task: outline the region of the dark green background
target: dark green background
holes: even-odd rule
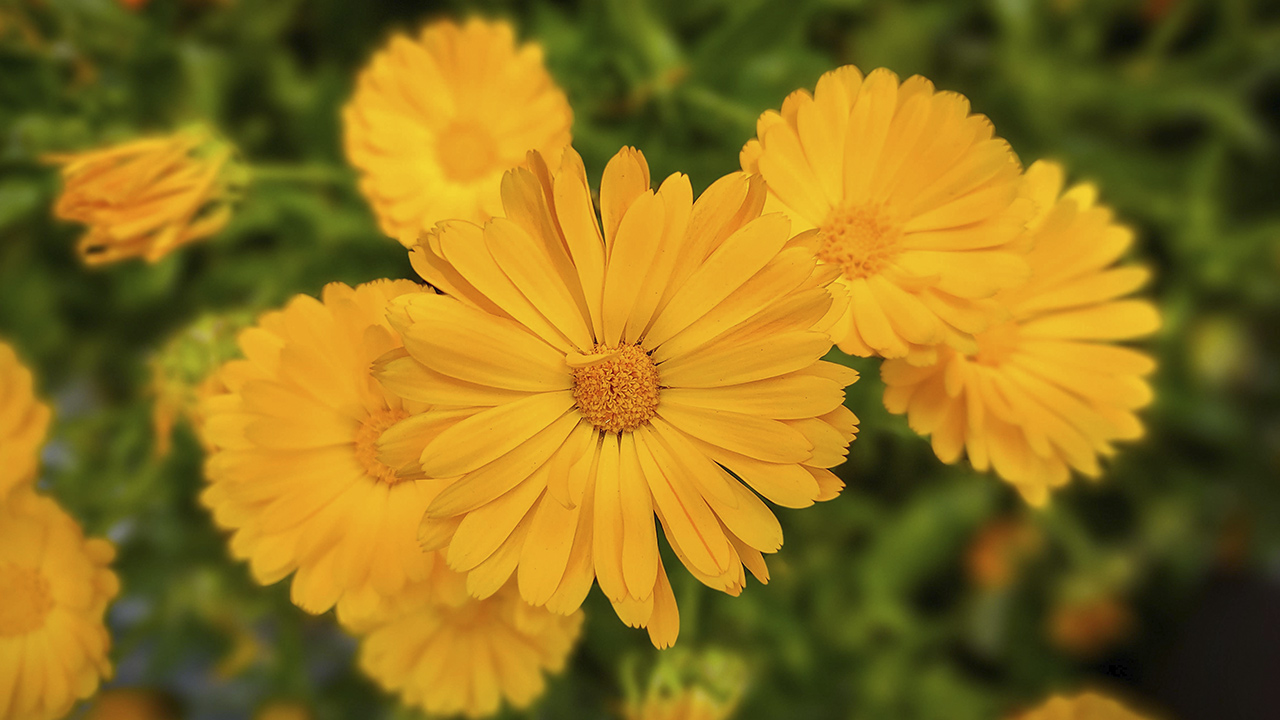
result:
[[[187,430],[164,461],[153,459],[147,361],[169,337],[206,314],[266,309],[329,282],[412,276],[403,250],[379,233],[342,157],[339,112],[359,67],[387,36],[441,13],[477,11],[510,17],[525,37],[539,39],[576,112],[575,140],[593,178],[621,144],[643,149],[656,177],[686,171],[698,190],[731,170],[759,112],[841,63],[927,75],[941,88],[965,93],[1028,163],[1043,156],[1062,159],[1075,177],[1097,180],[1104,198],[1141,236],[1136,256],[1153,267],[1166,326],[1149,345],[1161,360],[1147,438],[1119,455],[1100,484],[1075,483],[1045,512],[1031,512],[998,480],[937,462],[926,444],[880,407],[876,362],[854,361],[865,377],[848,392],[863,429],[842,472],[850,487],[833,503],[780,513],[788,543],[771,564],[774,582],[729,599],[673,572],[683,617],[681,648],[717,647],[742,655],[754,673],[740,717],[991,720],[1057,689],[1100,683],[1180,720],[1276,718],[1280,670],[1280,201],[1280,6],[1246,0],[1015,0],[890,2],[886,0],[694,0],[445,4],[335,0],[154,1],[136,14],[109,0],[0,0],[0,334],[18,347],[58,410],[42,483],[93,531],[117,539],[125,591],[112,613],[120,684],[158,686],[181,701],[193,719],[243,718],[267,698],[301,697],[324,719],[407,717],[350,668],[351,645],[326,619],[308,619],[289,604],[284,586],[259,589],[227,555],[198,502],[200,450]],[[232,224],[215,239],[148,267],[139,261],[86,271],[72,253],[78,228],[51,220],[57,178],[37,157],[163,131],[202,119],[224,131],[253,165],[303,169],[304,183],[262,178],[248,189]],[[608,718],[623,694],[622,668],[651,665],[657,653],[593,594],[582,648],[530,715],[542,718]],[[1132,634],[1090,660],[1070,657],[1051,646],[1043,628],[1056,599],[1079,589],[1104,588],[1124,599],[1138,620]],[[963,573],[964,550],[979,526],[999,516],[1027,517],[1046,537],[1044,550],[1000,599],[978,593]],[[238,636],[260,638],[255,662],[231,679],[212,673]],[[1244,552],[1223,552],[1225,538],[1245,539]]]

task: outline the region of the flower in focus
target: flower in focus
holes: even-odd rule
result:
[[[86,539],[79,525],[52,500],[23,487],[0,499],[0,610],[0,718],[7,720],[53,720],[67,715],[76,701],[94,695],[101,679],[112,674],[107,654],[110,640],[104,621],[105,608],[120,588],[116,577],[108,567],[115,554],[112,544],[102,539]]]
[[[451,481],[429,507],[421,532],[425,549],[445,548],[449,566],[468,575],[468,588],[479,598],[494,593],[515,572],[523,599],[565,615],[579,608],[595,578],[626,624],[646,627],[658,647],[672,645],[678,631],[678,609],[658,549],[655,513],[675,554],[703,583],[736,596],[745,584],[744,565],[763,583],[769,575],[761,553],[775,552],[783,541],[778,521],[755,493],[789,508],[835,497],[844,484],[828,469],[843,462],[858,421],[843,405],[843,388],[858,377],[854,370],[819,360],[831,346],[822,324],[833,316],[832,272],[816,263],[814,233],[792,237],[784,215],[760,215],[765,193],[762,182],[737,173],[717,181],[695,203],[687,176],[673,174],[654,193],[642,154],[626,147],[609,162],[601,184],[602,234],[580,157],[569,149],[553,174],[538,154],[503,179],[505,216],[484,225],[448,221],[424,237],[410,255],[418,274],[448,295],[416,294],[393,302],[389,319],[405,338],[405,350],[385,357],[378,375],[387,389],[431,408],[397,424],[381,438],[382,461],[398,471]]]
[[[162,693],[155,690],[136,688],[114,688],[103,692],[95,698],[89,710],[84,716],[84,720],[177,720],[180,716],[173,699]]]
[[[151,392],[154,396],[152,422],[155,439],[155,452],[158,457],[165,457],[171,448],[172,432],[178,421],[184,418],[191,422],[199,434],[201,420],[197,407],[206,397],[227,392],[215,369],[236,354],[235,338],[239,330],[252,322],[249,316],[226,315],[204,317],[171,338],[149,364],[151,372]]]
[[[47,156],[47,161],[58,164],[65,187],[53,210],[58,218],[83,223],[89,227],[77,246],[84,263],[98,265],[138,256],[154,263],[181,246],[215,235],[230,220],[233,198],[245,181],[245,170],[236,162],[234,148],[204,127],[195,127],[165,136],[147,138],[85,152]]]
[[[971,351],[975,334],[1004,316],[992,297],[998,291],[1021,283],[1028,275],[1022,247],[1017,241],[1032,207],[1018,196],[1019,162],[1006,141],[995,136],[988,118],[971,114],[967,99],[953,92],[936,92],[931,82],[917,75],[902,82],[889,70],[878,69],[864,77],[856,67],[846,66],[822,75],[813,94],[801,89],[787,97],[780,112],[766,111],[757,122],[757,138],[744,147],[740,161],[744,170],[762,175],[769,187],[770,208],[787,212],[796,230],[821,229],[820,260],[837,268],[850,296],[849,307],[830,332],[841,349],[851,355],[902,358],[919,365],[934,362],[940,342]]]
[[[698,656],[683,654],[663,655],[642,693],[635,693],[624,707],[623,716],[626,720],[726,720],[734,713],[746,689],[747,673],[745,666],[737,657],[719,652],[708,652]]]
[[[1011,319],[978,335],[976,351],[941,350],[938,363],[920,368],[898,360],[885,361],[880,372],[887,386],[884,401],[891,413],[906,413],[913,430],[931,436],[934,452],[945,462],[955,462],[963,449],[977,470],[993,468],[1032,504],[1044,504],[1051,488],[1067,483],[1072,468],[1092,478],[1102,473],[1098,458],[1114,455],[1113,441],[1141,438],[1143,429],[1134,412],[1152,401],[1152,392],[1146,378],[1156,367],[1150,356],[1113,343],[1152,334],[1159,325],[1159,313],[1149,300],[1124,298],[1147,282],[1148,270],[1130,265],[1112,267],[1133,242],[1133,232],[1115,223],[1108,208],[1096,204],[1096,191],[1091,185],[1078,185],[1063,194],[1063,171],[1056,163],[1038,162],[1026,172],[1022,193],[1040,208],[1027,231],[1034,248],[1028,257],[1033,273],[1027,284],[1002,292],[997,299],[1008,309]]]
[[[1054,696],[1044,704],[1030,711],[1013,716],[1010,720],[1147,720],[1147,716],[1139,714],[1111,698],[1095,692],[1086,692],[1073,696]]]
[[[352,288],[337,282],[326,286],[321,300],[298,295],[282,310],[267,313],[238,337],[245,359],[228,362],[218,374],[227,391],[205,399],[200,406],[205,442],[216,449],[205,462],[209,485],[201,497],[219,525],[232,531],[231,554],[249,561],[254,577],[263,584],[273,583],[296,571],[292,586],[292,600],[308,612],[320,613],[339,603],[339,613],[368,611],[379,599],[429,575],[434,557],[419,550],[416,541],[418,523],[436,490],[431,482],[396,475],[376,458],[375,442],[382,431],[400,419],[421,411],[423,406],[385,393],[369,372],[374,360],[401,345],[398,334],[385,323],[386,308],[392,297],[419,294],[422,287],[410,281],[377,281]]]
[[[997,590],[1007,587],[1013,583],[1023,563],[1043,548],[1043,538],[1038,528],[1022,518],[1004,518],[991,521],[981,528],[968,547],[965,558],[969,578],[976,586],[990,590]]]
[[[583,617],[581,610],[565,616],[525,604],[512,582],[485,599],[468,597],[464,576],[443,568],[427,582],[413,584],[387,601],[365,622],[357,660],[361,669],[387,691],[397,694],[404,703],[434,715],[464,714],[471,718],[495,714],[503,700],[517,708],[525,708],[544,691],[544,673],[560,673],[580,633]]]
[[[479,222],[501,211],[499,187],[504,171],[524,163],[526,152],[534,148],[553,158],[570,142],[573,116],[566,97],[545,69],[542,48],[534,43],[516,44],[514,29],[507,22],[472,19],[462,25],[447,19],[426,25],[416,40],[397,34],[361,73],[354,96],[344,110],[346,156],[362,173],[361,188],[373,207],[383,231],[411,248],[419,234],[439,221],[455,218]]]
[[[51,417],[50,408],[36,398],[32,373],[19,360],[13,348],[0,340],[0,500],[16,486],[34,481],[41,447],[45,440]]]

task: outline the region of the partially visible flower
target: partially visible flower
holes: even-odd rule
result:
[[[554,159],[571,140],[572,111],[564,94],[544,68],[542,47],[534,43],[516,44],[515,31],[509,23],[472,18],[461,25],[446,19],[426,25],[415,40],[398,34],[369,63],[359,79],[355,94],[344,110],[346,156],[362,173],[361,188],[373,207],[383,231],[411,248],[421,232],[446,219],[480,222],[501,211],[500,185],[503,172],[523,164],[528,150],[537,150]]]
[[[744,663],[737,657],[723,652],[709,651],[698,655],[686,654],[664,654],[642,691],[629,698],[622,713],[625,720],[725,720],[733,715],[746,689],[747,673]]]
[[[107,655],[110,639],[103,620],[107,606],[120,590],[118,580],[108,567],[116,552],[107,540],[85,538],[79,525],[52,500],[21,487],[0,500],[0,718],[7,720],[54,720],[66,715],[77,700],[88,698],[97,691],[101,678],[109,677],[112,670]]]
[[[18,485],[27,484],[34,480],[39,462],[40,449],[46,438],[51,416],[50,408],[35,396],[33,375],[19,360],[14,350],[7,344],[0,340],[0,499]]]
[[[423,408],[421,403],[386,394],[370,373],[375,359],[401,347],[400,335],[387,324],[386,313],[391,298],[421,293],[422,287],[413,282],[382,280],[352,288],[337,282],[325,287],[321,300],[297,295],[283,310],[268,312],[238,337],[245,359],[228,362],[218,373],[227,390],[200,403],[204,441],[214,449],[205,464],[209,485],[201,497],[219,525],[232,531],[231,554],[248,561],[256,581],[268,585],[297,571],[292,583],[292,600],[306,611],[319,614],[338,604],[340,613],[366,611],[382,596],[429,575],[435,555],[421,552],[416,541],[418,524],[439,483],[397,475],[377,459],[375,442],[384,429]]]
[[[357,629],[362,632],[358,660],[360,668],[383,688],[398,695],[401,701],[433,715],[464,714],[472,718],[495,714],[504,700],[515,708],[525,708],[545,690],[544,673],[560,673],[579,636],[584,615],[580,610],[565,616],[526,604],[512,581],[484,600],[468,596],[465,577],[442,567],[429,581],[415,584],[390,598]]]
[[[1149,716],[1137,713],[1114,699],[1096,692],[1085,692],[1072,696],[1054,696],[1044,704],[1032,710],[1011,716],[1009,720],[1149,720]]]
[[[234,148],[205,127],[194,127],[168,135],[148,138],[84,152],[50,155],[45,160],[60,165],[64,188],[53,210],[59,218],[83,223],[89,227],[77,246],[84,263],[96,266],[138,256],[154,263],[179,247],[212,236],[224,227],[232,215],[231,206],[239,189],[246,181],[246,172],[236,160]]]
[[[822,235],[818,258],[838,269],[852,301],[830,332],[846,354],[905,359],[914,364],[932,364],[942,342],[966,352],[974,350],[973,335],[1005,317],[992,295],[1027,279],[1024,247],[1017,242],[1032,206],[1018,197],[1019,161],[985,116],[972,114],[967,99],[953,92],[937,92],[929,80],[916,75],[902,82],[890,70],[878,69],[865,76],[851,65],[823,74],[813,94],[799,89],[786,98],[780,112],[767,111],[759,118],[756,137],[741,151],[742,168],[765,178],[770,192],[766,211],[782,210],[790,216],[795,232],[818,227]]]
[[[95,699],[82,720],[177,720],[180,716],[173,699],[167,695],[156,690],[143,688],[113,688],[103,692]]]
[[[251,317],[233,314],[203,317],[171,338],[149,362],[151,373],[150,391],[154,396],[152,422],[155,439],[155,452],[158,457],[165,457],[170,450],[173,429],[179,420],[187,419],[199,434],[202,420],[197,410],[200,402],[206,398],[226,391],[216,369],[237,353],[235,338],[239,330],[251,323]]]
[[[254,716],[254,720],[311,720],[315,717],[308,706],[298,701],[277,700],[264,705]]]
[[[828,286],[835,274],[816,263],[813,233],[793,236],[782,214],[762,215],[764,184],[738,172],[719,180],[695,201],[688,178],[675,173],[653,192],[644,155],[625,147],[607,164],[601,185],[602,232],[580,157],[570,148],[553,170],[532,152],[531,169],[514,169],[503,181],[505,216],[479,226],[465,222],[443,223],[412,250],[411,259],[418,274],[448,295],[421,293],[393,301],[388,317],[404,337],[405,349],[381,361],[378,376],[389,391],[431,406],[391,427],[379,441],[382,462],[411,477],[423,475],[449,484],[430,505],[422,529],[425,549],[442,549],[451,568],[468,574],[469,589],[479,598],[495,592],[514,573],[524,600],[566,614],[578,609],[596,579],[626,625],[646,628],[658,648],[675,643],[679,613],[659,548],[657,521],[679,560],[704,584],[735,596],[742,591],[748,570],[763,583],[769,578],[763,555],[780,549],[783,534],[775,516],[756,494],[789,508],[834,498],[844,485],[829,469],[844,462],[858,419],[843,405],[844,389],[858,373],[820,358],[831,348],[824,325],[839,306]]]
[[[969,544],[965,558],[969,578],[978,587],[989,590],[997,590],[1012,585],[1022,564],[1043,547],[1043,538],[1038,528],[1023,518],[1010,517],[993,520],[984,525]]]
[[[1063,598],[1052,608],[1048,622],[1049,637],[1055,647],[1071,655],[1083,658],[1092,658],[1111,648],[1131,630],[1134,622],[1132,611],[1123,599],[1111,594],[1101,594],[1096,596],[1079,598],[1071,597]]]
[[[1115,222],[1109,209],[1096,203],[1096,188],[1081,184],[1063,193],[1063,169],[1054,163],[1037,162],[1026,173],[1021,193],[1040,208],[1028,229],[1032,275],[1026,284],[1002,292],[996,299],[1008,310],[1011,319],[978,335],[976,349],[968,352],[941,349],[937,364],[921,368],[899,360],[886,361],[880,370],[887,387],[883,402],[892,413],[906,413],[913,430],[931,436],[933,449],[943,462],[955,462],[964,450],[976,470],[993,469],[1033,504],[1046,503],[1050,490],[1067,482],[1072,468],[1095,479],[1101,472],[1100,458],[1115,454],[1114,441],[1138,439],[1144,432],[1135,412],[1152,401],[1152,391],[1146,378],[1156,366],[1147,354],[1114,344],[1154,333],[1160,322],[1156,308],[1148,299],[1125,299],[1146,283],[1150,273],[1141,266],[1115,264],[1133,243],[1133,232]]]

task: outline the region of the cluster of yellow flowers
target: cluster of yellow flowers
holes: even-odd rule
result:
[[[108,603],[118,594],[119,584],[109,566],[116,554],[112,545],[104,539],[86,539],[79,525],[52,499],[37,492],[35,485],[40,454],[52,413],[35,395],[33,377],[9,345],[0,341],[0,720],[53,720],[65,716],[79,699],[90,697],[112,670],[107,654],[111,642],[103,620]]]
[[[1126,298],[1147,281],[1145,269],[1117,263],[1134,240],[1085,184],[1065,189],[1063,168],[1041,161],[1024,171],[1012,149],[960,94],[937,91],[927,79],[840,67],[762,115],[740,167],[695,198],[689,178],[677,172],[654,186],[643,153],[623,147],[604,168],[596,202],[582,160],[571,146],[572,111],[534,44],[519,44],[507,23],[476,20],[428,24],[417,38],[397,36],[372,59],[344,113],[347,152],[384,232],[404,244],[420,279],[328,285],[319,299],[300,295],[238,335],[243,358],[223,364],[205,387],[197,413],[209,453],[204,501],[261,584],[292,578],[293,602],[313,614],[335,608],[341,624],[361,637],[360,666],[384,687],[429,712],[480,715],[530,703],[572,650],[582,624],[581,604],[596,581],[626,625],[645,628],[658,648],[675,643],[680,619],[658,535],[690,573],[707,586],[737,596],[750,574],[767,583],[766,556],[782,546],[781,526],[764,500],[793,509],[836,498],[844,485],[837,475],[859,422],[842,401],[857,372],[823,358],[834,343],[847,354],[884,358],[885,405],[931,439],[939,459],[993,469],[1037,505],[1074,470],[1095,477],[1117,442],[1142,435],[1135,411],[1150,401],[1151,358],[1114,343],[1152,333],[1160,321],[1151,302]],[[151,260],[219,229],[228,217],[229,149],[186,133],[59,159],[68,184],[58,214],[91,225],[81,249],[91,262],[141,255]]]

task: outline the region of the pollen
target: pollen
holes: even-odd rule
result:
[[[582,415],[602,431],[613,432],[633,431],[649,421],[656,413],[659,401],[660,380],[657,369],[648,353],[638,345],[625,344],[609,347],[596,345],[592,357],[602,356],[597,360],[573,370],[573,396]]]
[[[476,122],[456,122],[441,133],[437,141],[437,155],[442,169],[449,179],[459,183],[473,182],[480,179],[499,167],[499,161],[495,151],[496,143],[490,132]]]
[[[818,252],[819,260],[842,267],[844,276],[851,279],[865,278],[880,273],[900,250],[899,243],[903,234],[902,225],[888,208],[878,202],[852,205],[842,205],[832,209],[826,220],[821,226],[822,244]]]
[[[0,564],[0,597],[5,598],[0,604],[0,638],[21,636],[41,628],[47,615],[54,606],[48,581],[38,570],[11,563]]]
[[[401,420],[409,416],[409,413],[399,408],[372,412],[363,422],[357,430],[355,438],[356,456],[370,478],[388,485],[394,485],[403,480],[394,469],[379,460],[377,442],[384,431]]]

